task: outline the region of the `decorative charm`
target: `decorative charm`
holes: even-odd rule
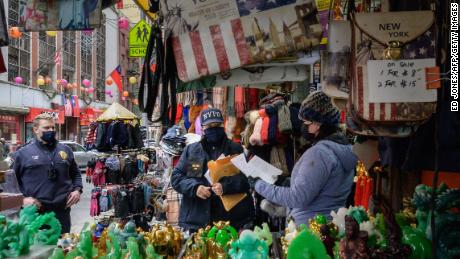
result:
[[[437,189],[437,195],[435,211],[436,234],[437,238],[436,249],[438,258],[451,258],[460,255],[460,214],[458,210],[460,206],[460,189],[449,189],[443,182]],[[417,228],[431,240],[431,234],[430,221],[433,216],[430,210],[432,199],[432,188],[425,185],[420,185],[416,187],[413,199],[413,204],[417,210],[415,214],[417,218],[418,224]]]
[[[383,51],[383,58],[389,60],[389,59],[394,60],[398,60],[401,58],[402,52],[402,46],[403,46],[402,42],[396,41],[391,41],[388,43],[388,47]]]
[[[91,93],[93,93],[95,89],[93,87],[89,87],[91,88],[88,88],[88,92]]]
[[[207,240],[208,256],[214,258],[220,258],[226,254],[229,248],[231,241],[238,239],[238,235],[237,230],[230,226],[230,222],[219,221],[221,222],[214,222],[214,225],[208,233]]]
[[[287,254],[287,259],[295,259],[299,258],[306,259],[312,259],[329,258],[325,248],[321,240],[314,234],[310,231],[304,228],[299,234],[291,243],[288,249]]]
[[[268,258],[268,247],[265,241],[257,238],[257,235],[253,232],[249,230],[244,230],[240,235],[239,239],[231,243],[231,249],[229,250],[229,254],[232,259],[264,259]]]
[[[412,251],[409,259],[432,259],[432,245],[430,240],[426,238],[425,234],[419,230],[408,226],[402,227],[402,243],[410,246]]]
[[[48,85],[51,84],[52,80],[50,77],[46,77],[45,79],[45,83]]]
[[[271,232],[267,223],[263,223],[262,226],[262,230],[260,227],[256,226],[254,230],[254,232],[256,235],[258,239],[264,240],[267,244],[267,246],[271,246],[273,241],[273,237]]]
[[[129,92],[128,91],[124,91],[123,93],[123,97],[129,97]]]
[[[370,258],[368,251],[367,245],[368,233],[364,231],[359,231],[359,225],[357,221],[350,215],[345,215],[345,237],[340,242],[340,258],[348,258],[365,259]]]
[[[106,85],[112,85],[113,81],[111,78],[107,78],[109,79],[106,79]]]

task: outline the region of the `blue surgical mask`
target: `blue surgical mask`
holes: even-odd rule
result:
[[[206,141],[210,143],[211,144],[216,144],[221,143],[224,137],[226,137],[226,135],[225,131],[223,127],[212,127],[214,128],[209,128],[204,130]]]
[[[53,144],[57,141],[56,138],[56,132],[54,131],[46,131],[44,132],[43,133],[41,139],[48,144]]]

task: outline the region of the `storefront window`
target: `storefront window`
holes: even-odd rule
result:
[[[18,116],[6,115],[0,115],[0,136],[1,138],[5,138],[6,141],[14,145],[21,143],[20,126],[19,120],[20,120]]]

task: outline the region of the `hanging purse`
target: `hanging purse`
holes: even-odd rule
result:
[[[369,123],[394,123],[410,125],[417,125],[428,119],[436,109],[437,94],[436,89],[426,89],[425,68],[435,66],[435,50],[436,45],[435,36],[434,15],[432,11],[410,11],[408,12],[367,13],[352,13],[352,82],[351,103],[358,117]]]
[[[162,122],[171,127],[174,123],[174,119],[170,118],[175,118],[177,111],[176,91],[177,85],[177,73],[172,48],[171,37],[166,37],[167,45],[163,44],[162,32],[159,26],[155,24],[152,29],[144,61],[143,70],[140,82],[139,93],[139,106],[142,112],[146,112],[149,120],[155,123],[158,122]],[[157,97],[160,97],[159,114],[155,119],[154,116],[155,106],[157,101]],[[155,57],[154,62],[157,64],[154,73],[151,69],[151,64],[154,50],[155,52]],[[168,107],[171,106],[171,116],[168,118]]]

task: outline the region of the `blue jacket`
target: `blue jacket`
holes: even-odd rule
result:
[[[253,199],[249,191],[249,184],[245,175],[241,173],[237,175],[229,177],[224,177],[219,181],[222,185],[224,195],[225,194],[247,193],[246,198],[228,212],[224,208],[220,198],[212,192],[211,198],[204,200],[196,196],[196,192],[199,185],[211,186],[204,176],[208,169],[207,166],[208,161],[217,159],[222,153],[227,156],[235,154],[239,154],[243,152],[241,145],[234,143],[226,138],[220,148],[212,147],[203,140],[200,142],[186,146],[178,163],[172,174],[171,182],[174,189],[183,195],[181,203],[179,218],[179,225],[185,229],[195,231],[212,223],[212,221],[217,221],[221,220],[230,221],[231,225],[238,229],[249,223],[252,223],[255,212]]]
[[[20,189],[25,197],[31,197],[35,198],[45,205],[64,208],[66,203],[67,198],[70,193],[78,188],[83,189],[80,171],[74,159],[73,151],[68,147],[59,143],[50,150],[36,139],[16,152],[13,167],[17,177]],[[51,181],[49,174],[54,164],[56,175],[56,179]]]
[[[297,225],[304,224],[308,225],[308,220],[318,214],[322,214],[329,217],[331,211],[345,206],[347,199],[352,187],[357,158],[352,152],[351,145],[338,143],[330,140],[321,140],[305,152],[294,167],[290,182],[290,187],[281,187],[272,185],[260,180],[256,182],[255,188],[256,192],[272,202],[285,207],[290,208],[290,214]]]

